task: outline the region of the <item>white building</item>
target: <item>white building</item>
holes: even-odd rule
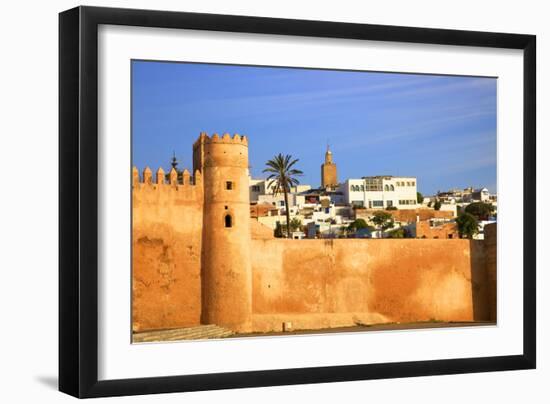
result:
[[[491,196],[487,188],[481,188],[479,189],[475,189],[468,195],[464,198],[464,202],[490,202],[490,196]]]
[[[395,207],[398,209],[414,209],[418,207],[417,200],[417,181],[415,177],[373,176],[375,177],[364,177],[360,179],[349,179],[339,185],[339,191],[343,193],[345,203],[354,206],[364,207],[368,209],[384,209],[390,207]]]
[[[284,194],[280,192],[274,196],[274,191],[275,185],[270,183],[270,181],[263,179],[257,179],[249,178],[249,190],[250,202],[254,203],[258,202],[263,203],[271,203],[279,207],[284,207]],[[289,205],[294,206],[298,203],[296,195],[311,189],[311,186],[303,184],[291,187],[289,195]]]
[[[473,187],[469,187],[464,189],[452,189],[448,191],[440,192],[437,193],[437,199],[442,202],[464,203],[481,202],[490,202],[496,199],[496,195],[491,195],[487,188],[482,188],[474,189]]]
[[[257,179],[249,178],[249,188],[250,202],[258,202],[258,199],[259,195],[265,195],[266,193],[266,181],[263,179]]]

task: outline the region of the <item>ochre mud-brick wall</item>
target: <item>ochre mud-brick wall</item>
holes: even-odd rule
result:
[[[255,319],[255,328],[259,331],[279,330],[283,321],[294,322],[294,328],[318,328],[326,326],[339,326],[367,323],[430,321],[459,321],[490,320],[487,309],[487,280],[483,241],[461,240],[396,239],[364,240],[254,240],[252,246],[253,290],[253,315]]]
[[[196,173],[193,182],[188,172],[184,172],[183,183],[178,183],[177,177],[173,183],[163,183],[164,172],[160,172],[155,179],[146,170],[141,179],[134,177],[132,197],[132,219],[133,223],[132,242],[132,321],[134,331],[191,326],[199,324],[201,309],[201,279],[202,201],[203,195],[200,174]]]
[[[458,239],[371,239],[301,240],[274,239],[270,230],[251,220],[248,187],[248,138],[230,134],[208,136],[202,133],[193,147],[194,176],[185,170],[181,176],[173,169],[166,175],[160,168],[154,177],[150,169],[145,169],[141,176],[134,168],[132,186],[132,322],[134,331],[185,327],[213,323],[238,332],[281,330],[282,322],[291,322],[296,330],[392,322],[439,321],[483,321],[496,319],[496,228],[486,227],[486,241]],[[419,209],[407,211],[391,211],[397,220],[421,220],[451,213]]]

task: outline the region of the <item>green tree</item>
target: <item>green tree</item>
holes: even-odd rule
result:
[[[477,218],[473,215],[469,213],[462,213],[457,217],[456,221],[459,233],[462,238],[471,238],[478,233],[478,222]]]
[[[397,210],[397,207],[395,206],[388,206],[386,209],[386,210],[391,211]]]
[[[286,219],[287,237],[291,238],[290,225],[290,214],[288,200],[288,194],[290,191],[291,187],[298,185],[300,181],[295,177],[302,175],[304,172],[292,167],[300,160],[296,159],[293,159],[291,155],[284,155],[280,153],[272,159],[266,162],[266,168],[262,171],[265,173],[270,173],[267,179],[269,188],[273,186],[274,195],[282,192],[284,196]]]
[[[281,223],[278,220],[276,223],[276,227],[274,231],[274,237],[278,238],[282,238],[283,236],[283,232]]]
[[[298,217],[294,217],[290,222],[290,228],[292,232],[300,230],[302,226],[302,222]]]
[[[375,230],[376,229],[372,226],[367,224],[367,223],[364,219],[360,218],[358,218],[353,222],[348,225],[345,229],[344,233],[347,235],[356,233],[358,230],[363,229],[367,229],[371,232]]]
[[[419,192],[417,192],[417,202],[418,204],[422,204],[424,199],[423,195]]]
[[[405,229],[401,228],[390,231],[388,234],[390,239],[391,238],[404,238],[406,237],[406,233]]]
[[[465,207],[464,211],[474,216],[479,220],[486,220],[492,214],[494,210],[494,206],[492,204],[481,202],[475,202],[470,204]]]
[[[394,223],[393,218],[391,214],[383,211],[376,211],[371,218],[371,220],[375,225],[381,227],[383,231],[384,230],[385,230],[392,227]]]
[[[360,229],[366,228],[367,229],[374,230],[374,228],[373,227],[368,225],[364,219],[360,218],[358,218],[347,227],[348,232],[354,232]]]
[[[442,204],[441,203],[439,200],[436,200],[433,206],[434,208],[434,210],[439,211],[441,207]]]
[[[359,218],[352,222],[352,224],[350,226],[354,227],[356,229],[368,228],[369,227],[364,219],[360,218]]]

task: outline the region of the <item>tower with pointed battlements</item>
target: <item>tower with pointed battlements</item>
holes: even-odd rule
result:
[[[221,137],[215,133],[211,137],[202,132],[193,147],[193,160],[194,168],[202,173],[204,181],[204,195],[201,266],[202,300],[201,323],[206,324],[215,324],[243,332],[250,330],[252,285],[250,253],[250,215],[248,153],[248,142],[245,136],[225,134]]]

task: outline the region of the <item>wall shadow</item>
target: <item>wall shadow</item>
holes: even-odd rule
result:
[[[470,254],[471,281],[472,293],[473,316],[474,321],[489,321],[488,298],[488,291],[485,253],[484,242],[480,240],[469,240]]]
[[[496,322],[496,254],[497,250],[496,239],[496,223],[485,227],[485,240],[470,240],[470,256],[472,288],[472,298],[474,321],[479,321]]]

